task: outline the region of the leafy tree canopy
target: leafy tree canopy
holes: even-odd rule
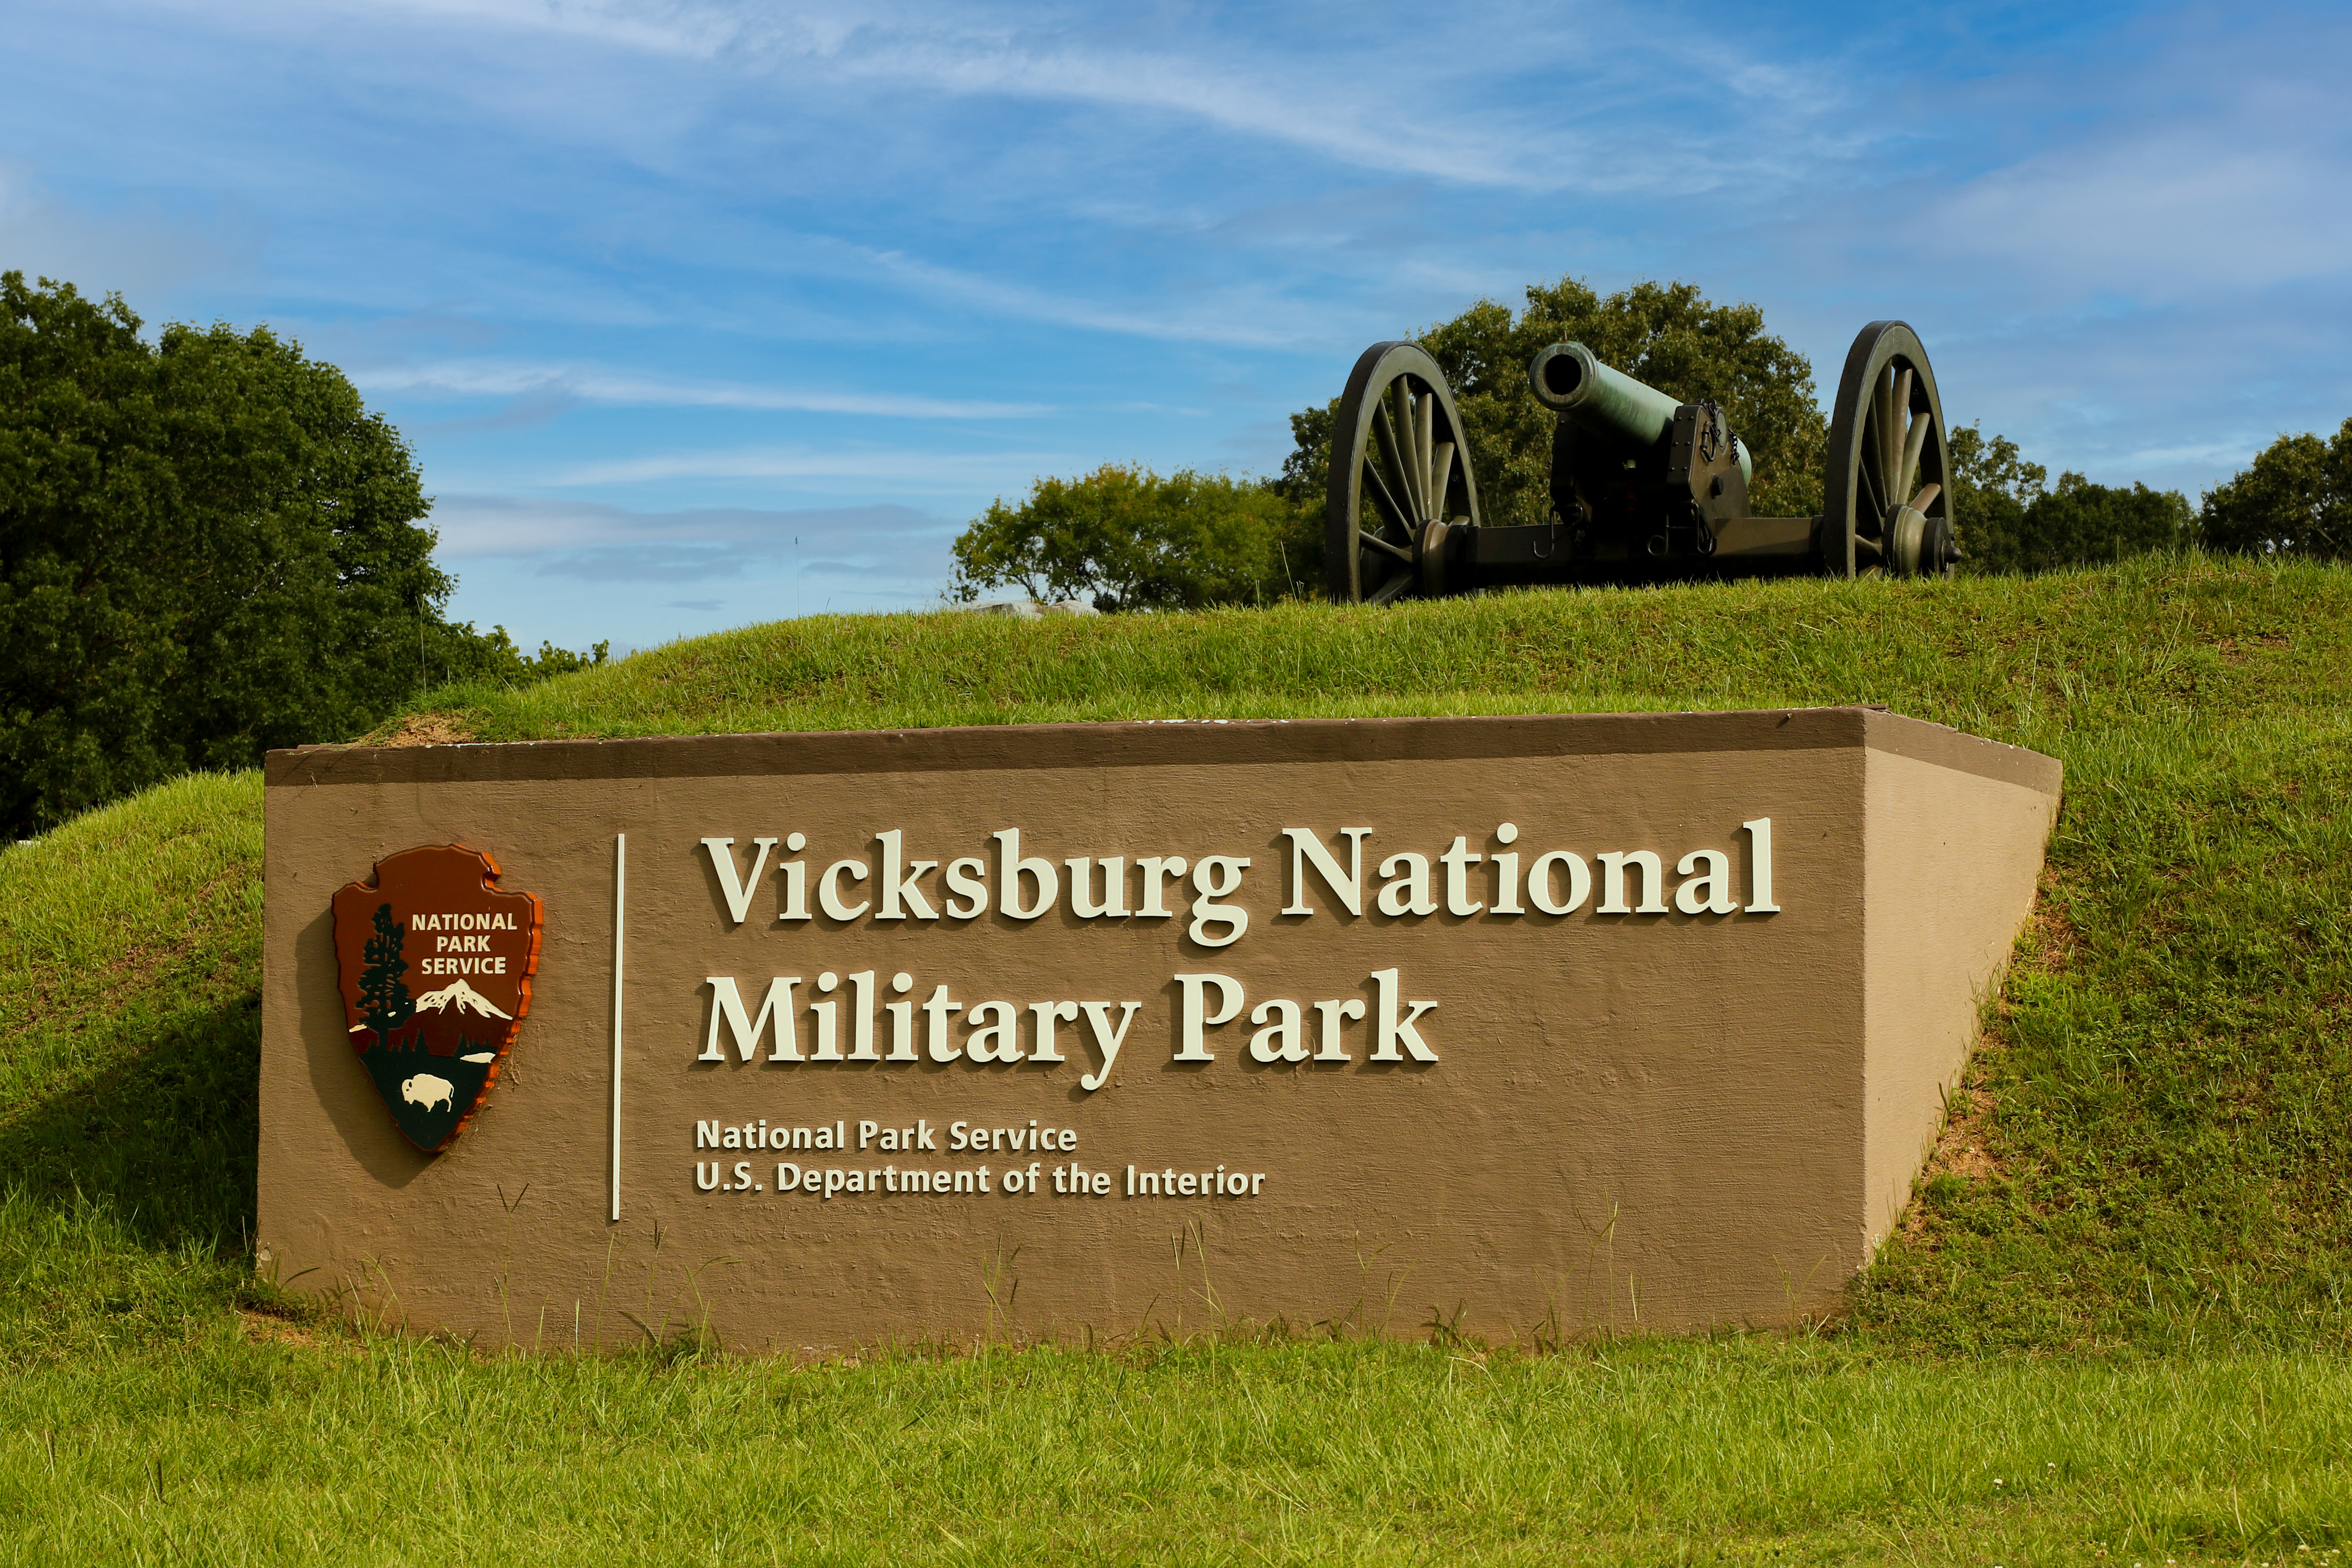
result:
[[[2326,442],[2315,434],[2285,435],[2255,457],[2251,466],[2205,497],[2199,522],[2207,547],[2227,552],[2352,560],[2352,419],[2348,419]]]
[[[2015,542],[2024,537],[2026,511],[2046,493],[2047,468],[2023,460],[2015,443],[2001,435],[1985,436],[1979,426],[1972,425],[1948,432],[1948,479],[1953,489],[1951,513],[1969,573],[2017,571]]]
[[[2136,481],[2128,489],[2091,483],[2080,473],[2063,472],[2053,490],[2029,508],[2019,570],[2034,571],[2058,566],[2117,561],[2135,554],[2179,551],[2196,544],[2196,514],[2186,497],[2178,490],[2159,491]]]
[[[408,447],[339,373],[265,329],[167,325],[150,342],[120,296],[93,301],[72,286],[0,273],[0,831],[21,835],[186,768],[251,765],[266,748],[348,737],[394,708],[425,679],[499,673],[495,643],[441,617],[453,582],[430,559],[436,534],[418,524],[429,508]]]
[[[1581,341],[1604,363],[1684,402],[1717,402],[1754,459],[1753,503],[1760,515],[1811,515],[1821,508],[1827,422],[1816,403],[1811,362],[1765,328],[1757,306],[1713,304],[1692,284],[1643,282],[1603,299],[1575,278],[1527,288],[1525,308],[1515,317],[1508,306],[1486,299],[1413,336],[1444,370],[1462,414],[1485,521],[1494,525],[1550,522],[1549,477],[1555,417],[1527,389],[1527,366],[1539,349],[1557,341]],[[1330,403],[1292,415],[1295,445],[1276,487],[1297,504],[1321,508],[1328,468],[1336,395]]]
[[[954,541],[950,597],[968,604],[991,589],[1017,588],[1040,603],[1087,599],[1103,611],[1191,609],[1217,605],[1259,603],[1289,595],[1308,572],[1319,574],[1319,549],[1310,560],[1306,552],[1320,536],[1319,500],[1311,517],[1262,484],[1185,469],[1164,478],[1142,468],[1108,464],[1079,479],[1041,478],[1017,506],[998,499]]]
[[[471,622],[456,624],[447,629],[455,635],[446,666],[425,671],[425,681],[428,684],[436,679],[478,681],[511,687],[602,666],[609,660],[610,640],[600,640],[582,653],[561,648],[543,639],[537,655],[524,654],[502,625],[495,626],[488,634],[477,633]]]
[[[1967,571],[1977,574],[2026,573],[2115,561],[2134,554],[2187,548],[2196,542],[2196,515],[2180,491],[2157,491],[2137,482],[2127,488],[2096,485],[2078,472],[2062,472],[2054,489],[2047,489],[2047,468],[2023,460],[2013,442],[1973,426],[1950,432],[1949,451],[1955,516]]]

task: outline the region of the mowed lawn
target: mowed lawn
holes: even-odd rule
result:
[[[26,1367],[0,1397],[10,1431],[0,1490],[19,1561],[557,1563],[583,1562],[795,1563],[1952,1563],[2328,1561],[2352,1502],[2352,1368],[2334,1355],[1955,1359],[1759,1337],[1588,1345],[1542,1356],[1380,1342],[1139,1345],[1110,1352],[1028,1348],[809,1366],[719,1358],[473,1358],[458,1347],[334,1333],[257,1334],[208,1300],[141,1348]]]
[[[449,740],[1081,720],[1754,707],[1868,701],[2058,754],[2069,774],[2042,900],[1909,1222],[1831,1321],[1675,1341],[1620,1336],[1560,1346],[1465,1341],[1401,1313],[1390,1342],[1249,1326],[1099,1347],[880,1346],[859,1362],[795,1366],[687,1340],[499,1358],[342,1320],[250,1274],[261,793],[253,775],[184,779],[0,855],[0,1550],[24,1561],[572,1561],[2326,1562],[2352,1518],[2352,572],[2185,559],[2036,579],[1530,593],[1364,613],[1304,605],[1209,616],[1018,622],[950,615],[811,619],[694,640],[535,688],[438,692],[378,738]]]

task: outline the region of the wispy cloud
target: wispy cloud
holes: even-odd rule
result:
[[[793,388],[717,381],[670,380],[589,366],[458,361],[420,365],[384,365],[354,370],[352,380],[365,392],[401,392],[440,397],[555,398],[622,406],[721,408],[751,411],[803,411],[900,418],[969,420],[1033,418],[1053,412],[1048,405],[937,398],[914,395]]]
[[[1028,476],[1066,470],[1076,459],[1067,453],[973,454],[880,449],[853,450],[792,446],[761,446],[712,450],[670,452],[583,464],[553,475],[546,481],[551,486],[576,487],[637,484],[684,479],[881,480],[898,489],[967,491],[1003,485],[1013,475]]]
[[[844,536],[877,542],[892,548],[951,533],[957,525],[946,519],[901,505],[879,505],[801,509],[708,508],[655,511],[598,502],[490,494],[457,494],[437,498],[429,521],[440,533],[442,553],[457,556],[561,556],[594,561],[619,548],[670,552],[671,578],[683,569],[702,577],[731,550],[770,553],[787,549],[792,539]]]
[[[552,553],[541,558],[534,568],[538,575],[583,581],[629,584],[703,582],[740,575],[748,566],[745,552],[732,544],[655,542],[598,546]]]
[[[1030,46],[1015,36],[902,31],[859,40],[867,46],[840,61],[854,77],[912,81],[950,92],[1064,100],[1171,112],[1208,122],[1223,130],[1307,149],[1391,176],[1427,176],[1472,184],[1510,186],[1546,183],[1536,171],[1571,149],[1533,147],[1481,131],[1448,113],[1413,113],[1402,128],[1396,100],[1327,80],[1307,82],[1248,61],[1152,51]]]
[[[1243,347],[1289,347],[1327,336],[1332,323],[1328,310],[1266,298],[1265,289],[1222,289],[1216,299],[1152,310],[1112,308],[1068,293],[1004,281],[894,252],[873,252],[868,258],[872,269],[890,277],[931,298],[980,305],[997,314],[1150,339],[1216,343]]]
[[[139,296],[177,292],[194,283],[240,283],[257,275],[261,251],[260,225],[222,202],[182,203],[173,206],[146,195],[100,208],[62,199],[18,164],[0,159],[0,253],[7,268],[72,281],[93,296],[111,290]]]
[[[849,591],[858,603],[912,604],[934,598],[948,576],[948,545],[958,526],[940,517],[894,505],[785,510],[709,509],[667,512],[509,496],[474,495],[445,499],[433,517],[463,584],[484,578],[523,585],[526,598],[542,601],[551,583],[573,585],[552,592],[607,597],[646,586],[730,584],[734,601],[775,603],[778,583],[809,584],[823,594]],[[711,613],[729,599],[662,600],[665,608]]]
[[[1495,4],[1451,13],[1441,25],[1384,26],[1377,16],[1324,13],[1319,25],[1287,27],[1275,16],[1218,27],[1129,15],[1095,16],[1045,4],[796,5],[788,9],[705,0],[343,0],[344,14],[483,37],[546,37],[795,86],[906,89],[938,98],[1054,103],[1112,111],[1126,120],[1159,115],[1394,179],[1422,179],[1500,190],[1706,189],[1785,159],[1799,119],[1822,119],[1838,108],[1840,74],[1832,61],[1765,60],[1707,26],[1662,27],[1654,7]],[[1626,125],[1625,107],[1686,96],[1729,119],[1780,115],[1779,139],[1659,137],[1653,127]],[[279,19],[287,5],[260,0],[247,14]]]
[[[1175,113],[1244,135],[1263,137],[1391,174],[1426,175],[1482,184],[1523,184],[1530,149],[1464,116],[1419,114],[1410,133],[1400,135],[1392,101],[1331,79],[1305,79],[1242,49],[1122,46],[1045,6],[798,6],[787,12],[710,3],[554,4],[550,0],[382,0],[348,6],[353,11],[407,16],[470,30],[554,33],[610,47],[766,74],[919,85],[933,91],[1082,102]],[[1465,27],[1418,36],[1409,55],[1423,74],[1456,74],[1484,47]],[[1379,61],[1387,76],[1408,61]],[[1378,54],[1358,47],[1360,64]]]
[[[2345,148],[2313,143],[2292,122],[2248,127],[2246,134],[2217,142],[2204,127],[2193,132],[2137,125],[2084,145],[2037,156],[1969,182],[1930,205],[1931,226],[1920,237],[1953,255],[2030,268],[2038,289],[2078,295],[2084,288],[2156,300],[2216,289],[2246,289],[2340,275],[2352,247],[2352,207],[2315,196],[2352,176]]]

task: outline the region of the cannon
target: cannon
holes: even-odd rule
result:
[[[1843,365],[1829,435],[1822,514],[1808,517],[1750,516],[1751,457],[1715,403],[1683,403],[1602,363],[1580,342],[1556,342],[1537,353],[1528,367],[1529,394],[1558,416],[1551,456],[1549,523],[1485,526],[1461,418],[1441,367],[1412,341],[1376,342],[1359,358],[1336,411],[1326,509],[1328,590],[1334,600],[1363,604],[1523,584],[1627,583],[1787,574],[1948,576],[1959,557],[1953,527],[1946,425],[1932,370],[1916,332],[1903,321],[1876,321],[1861,330]]]

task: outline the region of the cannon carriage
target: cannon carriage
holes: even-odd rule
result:
[[[1461,418],[1441,367],[1413,342],[1377,342],[1358,359],[1336,413],[1326,510],[1328,588],[1332,599],[1360,604],[1538,584],[1612,584],[1786,574],[1948,576],[1958,557],[1953,528],[1946,424],[1931,366],[1916,333],[1903,321],[1874,321],[1862,330],[1846,358],[1832,415],[1822,514],[1803,517],[1751,516],[1752,458],[1715,403],[1682,403],[1603,363],[1580,342],[1552,343],[1529,363],[1529,394],[1558,416],[1550,470],[1551,521],[1543,524],[1485,525]]]

